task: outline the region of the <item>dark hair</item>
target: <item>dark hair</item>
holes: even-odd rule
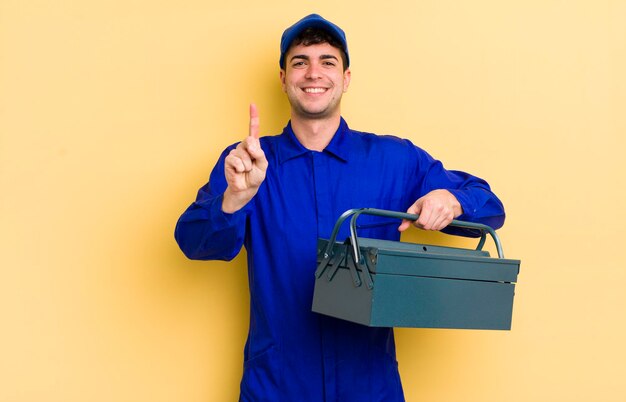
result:
[[[340,42],[333,36],[326,31],[318,28],[308,27],[297,36],[290,45],[290,48],[294,46],[301,45],[307,46],[326,43],[338,49],[339,49],[341,55],[343,67],[343,72],[348,68],[345,50]]]

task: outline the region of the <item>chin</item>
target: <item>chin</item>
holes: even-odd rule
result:
[[[299,109],[302,115],[305,116],[315,118],[323,118],[332,116],[338,113],[338,107],[326,107],[318,107],[316,108],[312,107],[308,108],[304,107],[300,107]]]
[[[323,111],[307,111],[305,110],[300,114],[304,117],[311,119],[321,119],[326,118],[332,116],[332,114],[325,110]]]

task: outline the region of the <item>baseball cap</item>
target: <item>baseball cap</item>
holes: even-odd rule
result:
[[[321,29],[325,31],[335,38],[342,46],[346,56],[346,65],[349,66],[349,58],[346,37],[344,31],[336,25],[317,14],[310,14],[297,22],[283,32],[280,45],[280,55],[279,64],[282,69],[285,56],[295,38],[299,35],[306,29],[311,27]]]

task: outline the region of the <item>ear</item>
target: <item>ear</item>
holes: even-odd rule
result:
[[[351,72],[349,68],[347,68],[343,74],[344,75],[343,90],[344,93],[347,92],[351,79]]]
[[[279,78],[280,76],[281,85],[283,92],[286,92],[286,86],[285,82],[286,76],[286,72],[284,69],[280,69]]]

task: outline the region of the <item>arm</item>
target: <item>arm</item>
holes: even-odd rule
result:
[[[211,174],[210,181],[200,189],[196,200],[180,217],[175,230],[175,237],[181,249],[188,258],[205,260],[212,259],[230,260],[238,254],[243,244],[247,214],[246,207],[256,194],[264,179],[268,163],[261,148],[259,138],[259,119],[256,105],[250,105],[250,135],[235,147],[231,146],[223,153]]]
[[[189,259],[209,260],[213,259],[230,260],[238,254],[243,244],[245,234],[246,210],[240,210],[232,214],[226,213],[222,210],[223,194],[227,186],[224,173],[225,158],[229,151],[230,147],[222,155],[212,172],[208,183],[199,190],[196,199],[179,218],[175,231],[175,239],[183,252]]]
[[[408,208],[407,212],[421,215],[415,223],[416,226],[427,230],[442,230],[454,219],[482,223],[497,229],[503,225],[505,216],[503,204],[491,190],[487,182],[479,178],[463,172],[446,170],[441,163],[419,148],[415,147],[416,166],[415,173],[417,180],[412,189],[413,198],[417,200]],[[467,235],[476,235],[471,231],[456,229],[447,229],[446,232]],[[402,231],[407,229],[411,222],[405,220],[398,229]]]

